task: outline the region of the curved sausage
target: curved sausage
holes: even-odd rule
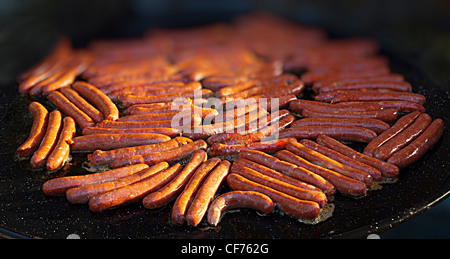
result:
[[[48,112],[46,108],[41,104],[37,102],[32,102],[28,108],[30,112],[34,117],[32,127],[29,135],[26,141],[17,149],[17,153],[19,157],[27,157],[32,155],[39,147],[45,135],[48,122]]]
[[[135,202],[141,199],[150,193],[160,188],[170,181],[180,172],[182,168],[182,164],[176,164],[167,169],[152,175],[142,180],[126,186],[103,193],[98,194],[89,199],[89,207],[92,212],[100,212],[105,210],[114,208],[118,206]]]
[[[70,102],[71,102],[90,117],[95,123],[100,123],[103,119],[103,115],[98,109],[93,106],[82,97],[74,90],[70,87],[64,87],[59,90]]]
[[[70,117],[65,117],[63,120],[63,126],[59,136],[58,141],[55,146],[53,150],[49,156],[46,164],[47,170],[52,171],[56,170],[62,167],[67,160],[69,156],[70,152],[70,147],[68,143],[72,140],[76,133],[76,125],[74,120]]]
[[[48,99],[59,109],[64,113],[74,119],[79,127],[83,129],[89,127],[95,126],[95,122],[85,113],[74,104],[67,99],[63,94],[58,91],[53,91],[48,94]]]
[[[371,130],[378,134],[380,134],[386,130],[390,128],[389,124],[383,121],[377,119],[367,118],[363,119],[355,118],[332,118],[319,117],[315,118],[304,118],[294,121],[291,126],[292,128],[310,126],[350,126],[366,128]]]
[[[394,165],[366,155],[359,152],[353,149],[330,137],[325,135],[321,135],[317,138],[317,142],[346,156],[378,169],[382,174],[383,176],[388,177],[393,177],[397,176],[399,172],[399,168]]]
[[[435,145],[439,140],[442,136],[444,131],[444,122],[440,119],[435,119],[427,128],[427,129],[408,145],[402,149],[393,154],[386,162],[391,163],[401,168],[405,167],[413,163],[419,159]]]
[[[214,200],[209,207],[207,214],[207,221],[209,225],[216,226],[221,219],[223,213],[229,210],[240,208],[245,208],[257,210],[265,214],[273,213],[275,205],[274,203],[268,196],[258,192],[252,191],[231,191],[221,195]]]
[[[97,183],[84,185],[78,187],[72,188],[66,191],[66,196],[68,200],[72,203],[87,203],[93,196],[126,186],[142,180],[147,178],[169,168],[169,164],[163,162],[150,167],[143,170],[134,174],[129,175],[115,180]]]
[[[113,121],[119,119],[119,112],[116,106],[107,95],[94,86],[86,82],[80,81],[76,81],[72,86],[72,88],[85,98],[95,105],[103,114],[105,120],[111,120]]]
[[[181,146],[192,142],[190,139],[182,137],[177,137],[162,143],[151,144],[140,146],[130,147],[115,149],[107,151],[97,150],[92,154],[89,154],[87,157],[91,165],[104,165],[112,163],[115,160],[123,158],[132,156],[149,154],[157,152],[163,152],[180,147]]]
[[[319,215],[321,210],[319,205],[315,202],[302,200],[296,198],[268,187],[249,180],[242,176],[234,173],[230,173],[227,178],[227,183],[233,190],[252,191],[256,191],[264,194],[270,197],[275,203],[276,207],[288,215],[298,218],[303,219],[314,219]]]
[[[31,167],[37,169],[44,167],[46,163],[47,159],[53,150],[57,143],[57,139],[60,133],[62,122],[62,114],[57,110],[55,110],[50,113],[48,120],[48,123],[45,135],[38,149],[34,153],[30,161]]]
[[[395,136],[390,139],[383,144],[374,151],[374,157],[381,160],[385,161],[395,152],[407,145],[416,138],[429,126],[432,121],[431,116],[425,113],[423,113],[417,117],[413,123]]]
[[[155,144],[168,141],[172,138],[168,136],[160,134],[148,133],[125,133],[123,134],[95,134],[80,136],[73,138],[71,142],[69,143],[72,151],[86,151],[105,150],[109,150],[127,147],[131,147],[151,144]]]
[[[136,164],[130,166],[119,168],[97,173],[82,175],[61,177],[49,180],[44,183],[42,187],[44,194],[49,195],[56,195],[65,194],[67,190],[84,185],[115,180],[141,171],[149,167],[148,165],[142,164]]]
[[[373,183],[373,177],[369,174],[353,168],[341,163],[334,160],[318,152],[311,149],[296,141],[292,141],[287,144],[286,149],[304,158],[312,163],[329,169],[337,172],[341,174],[362,182],[370,187]]]
[[[377,136],[375,132],[369,129],[364,128],[360,127],[346,126],[303,126],[301,127],[289,128],[281,130],[279,134],[279,138],[292,138],[301,139],[305,138],[310,139],[315,139],[321,134],[330,136],[337,139],[344,141],[348,141],[363,142],[368,143]]]
[[[186,214],[186,221],[189,225],[193,226],[197,226],[203,218],[207,211],[210,204],[214,198],[214,196],[222,183],[225,179],[229,172],[231,164],[228,160],[223,160],[209,173],[207,177],[203,183],[200,188],[196,193],[194,198],[192,201]]]
[[[112,167],[115,168],[120,167],[134,163],[143,161],[145,164],[152,165],[158,163],[162,161],[166,161],[171,163],[183,160],[197,150],[203,149],[204,151],[207,147],[206,142],[202,140],[198,140],[191,143],[170,150],[150,153],[142,155],[142,159],[138,158],[137,160],[128,159],[131,157],[124,157],[115,159],[112,163]]]
[[[303,109],[301,114],[303,118],[317,118],[321,117],[330,118],[354,118],[367,119],[365,118],[377,119],[388,123],[392,122],[396,120],[398,116],[398,111],[394,109],[385,109],[374,111],[363,111],[359,112],[351,111],[342,111],[338,110],[332,111],[322,111],[311,109]]]
[[[193,153],[190,159],[184,167],[182,171],[170,182],[166,185],[160,189],[154,192],[149,194],[144,198],[142,202],[144,207],[148,209],[152,209],[161,207],[167,204],[176,198],[183,190],[191,177],[203,162],[207,161],[207,156],[206,152],[202,150],[198,150]]]
[[[421,113],[417,111],[409,114],[405,115],[396,121],[394,125],[393,125],[387,130],[382,133],[378,136],[373,139],[368,143],[363,152],[363,154],[370,156],[373,156],[374,153],[377,148],[384,144],[384,143],[398,134],[414,122],[414,121]],[[337,138],[335,137],[334,137],[330,135],[330,137]]]
[[[336,188],[339,192],[350,195],[357,196],[362,196],[366,194],[367,190],[366,184],[362,182],[338,173],[336,172],[311,163],[291,152],[287,150],[283,150],[276,153],[275,156],[280,159],[296,165],[300,168],[302,167],[312,172],[321,176],[331,182]]]
[[[184,189],[178,197],[175,202],[172,208],[171,217],[172,221],[178,225],[182,225],[185,221],[185,216],[191,203],[195,196],[198,190],[207,176],[222,160],[218,158],[210,158],[199,166],[188,182]]]
[[[255,142],[247,144],[231,145],[225,145],[221,143],[215,143],[210,146],[208,153],[211,156],[225,156],[238,154],[242,151],[247,150],[259,150],[268,153],[274,153],[280,150],[285,149],[289,141],[293,140],[293,138],[280,138],[282,139],[267,141],[259,142]]]

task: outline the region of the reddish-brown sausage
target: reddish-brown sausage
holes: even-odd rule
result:
[[[74,104],[67,99],[63,94],[58,91],[54,91],[49,93],[48,98],[54,105],[64,113],[74,119],[79,127],[83,129],[89,127],[95,126],[95,122],[85,113]]]
[[[384,143],[374,151],[374,157],[381,160],[385,161],[395,152],[407,145],[416,138],[429,126],[432,121],[431,116],[425,113],[423,113],[417,117],[413,123],[398,134]]]
[[[95,123],[100,123],[103,119],[103,115],[98,109],[93,106],[88,102],[74,90],[70,87],[65,87],[60,89],[60,92],[71,102],[90,117]]]
[[[360,105],[373,106],[373,105],[380,106],[385,109],[395,109],[399,111],[397,112],[403,112],[405,113],[417,111],[421,112],[425,112],[426,109],[421,105],[420,104],[408,101],[381,101],[369,102],[363,101],[365,102],[342,102],[335,104],[329,104],[331,105],[335,105],[333,106],[340,109],[344,109],[348,107],[352,107],[356,105]]]
[[[314,101],[299,99],[290,102],[289,107],[292,112],[299,114],[301,114],[303,109],[312,109],[322,111],[341,111],[354,112],[375,111],[382,110],[384,106],[377,104],[372,104],[368,105],[360,102],[353,105],[348,105],[343,107],[338,104],[332,104],[318,101]]]
[[[413,163],[419,159],[435,145],[442,136],[444,131],[444,122],[440,119],[435,119],[427,128],[423,133],[407,146],[395,153],[386,161],[389,163],[391,163],[401,168],[405,167]]]
[[[231,145],[225,145],[221,143],[214,143],[210,148],[208,152],[209,156],[225,156],[238,154],[240,152],[246,150],[259,150],[268,153],[274,153],[280,150],[285,149],[289,141],[294,138],[280,138],[282,139],[259,142],[255,142],[247,144]]]
[[[414,122],[414,121],[421,113],[417,111],[409,114],[405,115],[396,121],[394,125],[393,125],[387,130],[382,133],[378,136],[371,140],[365,148],[363,152],[365,155],[372,156],[377,148],[384,144],[384,143],[398,134]],[[330,137],[337,138],[335,137],[334,137],[330,135]]]
[[[69,156],[70,152],[70,147],[68,143],[72,140],[73,136],[75,136],[76,132],[76,125],[74,120],[70,117],[65,117],[63,120],[63,125],[62,129],[58,138],[58,142],[49,156],[46,164],[47,170],[52,171],[61,168],[67,160]]]
[[[98,127],[91,127],[83,129],[83,135],[100,134],[115,134],[136,133],[147,133],[162,134],[170,137],[173,138],[179,135],[180,135],[180,131],[178,129],[168,128],[146,128],[124,129],[104,128]]]
[[[279,138],[292,138],[301,139],[305,138],[310,139],[316,139],[319,135],[324,134],[343,141],[369,142],[377,136],[375,132],[369,129],[360,127],[348,126],[303,126],[301,127],[289,128],[281,130],[279,134]]]
[[[55,110],[50,113],[48,120],[48,123],[45,135],[38,149],[34,153],[30,161],[31,167],[35,169],[42,168],[45,164],[49,156],[53,150],[57,143],[57,139],[60,133],[62,122],[62,114],[57,110]]]
[[[32,155],[39,147],[45,135],[48,122],[48,112],[46,108],[41,104],[37,102],[32,102],[28,108],[30,112],[34,118],[32,127],[29,135],[27,140],[17,149],[17,153],[19,157],[27,157]]]
[[[407,82],[385,81],[368,81],[366,82],[351,82],[343,83],[332,85],[325,85],[319,88],[320,93],[328,92],[332,91],[341,90],[355,90],[363,88],[368,89],[385,89],[404,92],[411,92],[411,84]]]
[[[292,128],[310,126],[348,126],[361,127],[369,129],[373,131],[378,134],[382,133],[390,127],[386,122],[376,119],[368,118],[364,119],[354,118],[326,118],[319,117],[315,118],[304,118],[294,121],[291,126]]]
[[[149,167],[144,164],[137,164],[126,167],[119,168],[97,173],[75,176],[67,176],[49,180],[44,183],[42,189],[45,195],[56,195],[65,194],[67,190],[80,186],[85,185],[115,180],[141,171]]]
[[[359,112],[351,111],[342,111],[338,110],[332,111],[323,111],[311,109],[303,109],[301,114],[303,118],[320,118],[318,117],[327,118],[354,118],[367,119],[365,118],[377,119],[388,123],[392,122],[396,120],[398,115],[398,111],[394,109],[385,109],[373,111],[363,111]]]
[[[105,210],[110,209],[126,204],[135,202],[141,199],[150,193],[160,188],[169,182],[180,172],[183,167],[181,164],[176,164],[171,167],[167,169],[142,180],[126,186],[93,196],[89,201],[89,207],[91,211],[96,212],[100,212]]]
[[[258,192],[252,191],[231,191],[221,195],[214,200],[211,204],[208,210],[207,215],[207,221],[209,225],[216,226],[221,219],[222,215],[225,211],[240,208],[245,208],[257,210],[265,214],[273,213],[275,205],[272,200],[268,196]]]
[[[416,93],[404,92],[400,92],[378,93],[370,93],[360,92],[362,93],[340,94],[334,96],[331,102],[336,103],[354,101],[405,101],[414,102],[423,105],[426,101],[425,96]]]
[[[188,182],[184,189],[178,197],[175,202],[172,208],[171,217],[172,221],[177,224],[181,225],[184,223],[186,214],[190,205],[196,194],[196,193],[201,186],[204,181],[209,173],[222,161],[218,158],[210,158],[199,166]]]
[[[319,214],[321,209],[317,203],[310,201],[301,200],[291,196],[268,187],[249,180],[237,174],[232,173],[228,175],[227,179],[227,183],[233,190],[252,191],[256,191],[264,194],[270,197],[275,203],[276,207],[288,215],[298,218],[303,219],[312,219],[316,218]]]
[[[181,172],[170,182],[166,185],[160,189],[146,196],[142,201],[145,208],[152,209],[161,207],[167,204],[171,201],[175,199],[183,190],[187,183],[191,177],[195,172],[200,165],[207,160],[207,156],[206,152],[202,150],[197,150],[199,151],[194,152],[189,160]]]

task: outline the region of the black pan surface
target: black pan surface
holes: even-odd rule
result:
[[[30,170],[28,161],[19,161],[16,156],[16,149],[28,136],[33,119],[27,110],[28,104],[32,101],[29,97],[18,95],[16,83],[1,85],[0,98],[0,237],[31,238],[66,238],[72,234],[85,238],[97,239],[128,238],[172,239],[248,239],[347,238],[365,238],[372,233],[380,234],[393,227],[427,210],[450,196],[450,172],[448,132],[450,106],[448,93],[441,90],[418,68],[388,50],[382,50],[390,58],[392,71],[405,75],[405,79],[413,84],[413,91],[425,95],[427,99],[425,106],[429,114],[434,118],[443,118],[446,128],[443,136],[436,146],[419,161],[401,171],[397,182],[383,185],[381,190],[370,191],[366,197],[357,199],[336,194],[333,203],[335,207],[332,217],[315,225],[308,225],[278,213],[266,216],[258,215],[255,211],[243,210],[225,215],[218,227],[211,228],[205,223],[201,223],[199,227],[177,226],[170,223],[171,204],[154,212],[146,209],[139,203],[96,214],[89,211],[87,205],[71,205],[64,196],[56,197],[45,196],[42,192],[42,184],[47,180],[58,176],[82,174],[86,172],[80,165],[87,158],[85,154],[75,154],[72,163],[66,170],[50,174],[46,172]],[[219,193],[227,191],[225,184],[219,189]],[[45,103],[45,99],[37,99]]]

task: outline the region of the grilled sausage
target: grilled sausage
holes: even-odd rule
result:
[[[95,122],[85,113],[74,104],[67,99],[63,94],[58,91],[53,91],[48,94],[48,99],[65,114],[73,118],[81,129],[94,126]]]
[[[95,123],[100,123],[103,119],[103,115],[98,109],[93,106],[88,102],[74,90],[70,87],[64,87],[59,90],[70,102],[71,102],[91,118]]]
[[[231,145],[225,145],[221,143],[214,143],[210,148],[208,152],[209,156],[225,156],[237,154],[245,150],[259,150],[268,153],[274,153],[280,150],[285,149],[289,141],[294,138],[280,138],[282,139],[259,142],[255,142],[247,144]]]
[[[336,111],[322,111],[311,109],[303,109],[301,114],[303,118],[317,118],[321,117],[328,118],[354,118],[367,119],[365,118],[377,119],[388,123],[392,122],[396,120],[398,116],[398,111],[394,109],[385,109],[374,111],[367,111],[357,112],[351,111],[353,112],[334,110]]]
[[[48,112],[46,108],[41,104],[37,102],[32,102],[28,108],[30,112],[34,118],[32,127],[29,135],[26,141],[17,149],[17,153],[19,157],[27,157],[32,155],[39,147],[43,138],[44,138],[46,132],[46,128],[48,123]]]
[[[320,88],[320,93],[328,92],[332,91],[341,90],[355,90],[364,88],[365,89],[386,89],[395,91],[406,92],[411,92],[411,84],[407,82],[387,81],[369,81],[365,82],[351,82],[343,83],[332,85],[325,85]]]
[[[291,126],[292,128],[310,126],[347,126],[360,127],[369,129],[373,131],[377,134],[380,134],[391,127],[385,122],[377,119],[367,118],[363,119],[357,118],[332,118],[318,117],[316,118],[304,118],[294,121]]]
[[[180,131],[178,129],[168,128],[146,128],[124,129],[104,128],[98,127],[91,127],[83,129],[83,135],[100,134],[115,134],[136,133],[145,133],[162,134],[170,137],[173,138],[179,135],[180,135]]]
[[[369,129],[364,128],[360,127],[346,126],[304,126],[300,127],[293,127],[281,130],[279,134],[279,138],[292,138],[301,139],[305,138],[310,139],[316,139],[319,135],[324,134],[343,141],[348,141],[363,142],[368,143],[377,136],[375,132]]]
[[[76,125],[74,120],[70,117],[65,117],[63,120],[63,125],[62,129],[58,138],[58,142],[49,156],[46,164],[47,170],[52,171],[56,170],[62,167],[67,160],[69,156],[70,152],[70,147],[68,143],[72,140],[76,133]]]
[[[354,101],[406,101],[418,103],[419,105],[423,105],[426,101],[425,96],[416,93],[404,92],[400,92],[378,93],[373,93],[367,94],[369,93],[360,92],[362,93],[341,94],[334,96],[331,102],[336,103]]]

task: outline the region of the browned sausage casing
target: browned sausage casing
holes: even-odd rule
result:
[[[46,128],[48,123],[48,112],[46,108],[41,104],[37,102],[32,102],[28,108],[30,112],[34,118],[32,127],[29,135],[27,140],[17,149],[18,157],[27,157],[32,155],[39,147],[44,136],[46,132]]]
[[[65,117],[63,120],[63,127],[59,136],[58,141],[55,147],[49,156],[46,164],[47,170],[52,171],[61,168],[67,160],[69,156],[70,152],[70,145],[68,144],[76,133],[76,125],[74,120],[70,117]]]

